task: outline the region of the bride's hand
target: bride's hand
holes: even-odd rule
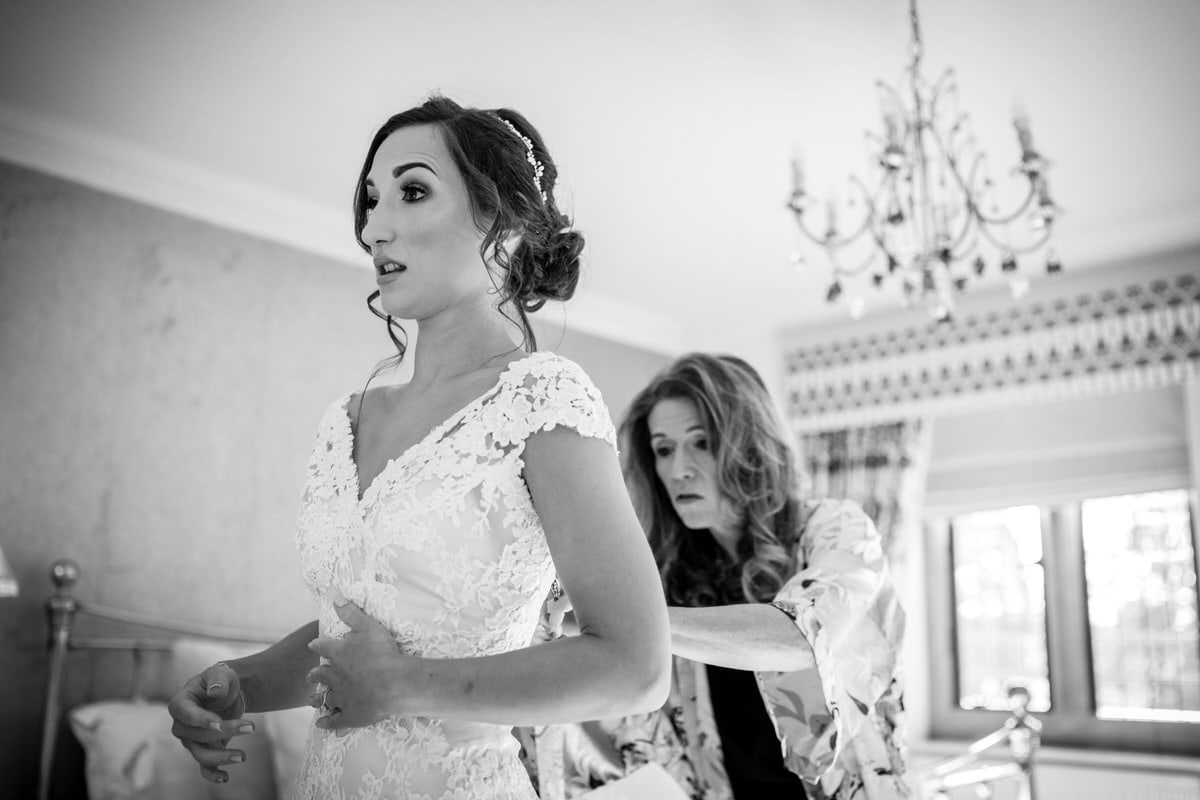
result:
[[[356,605],[340,597],[334,602],[335,612],[350,629],[342,639],[320,637],[309,643],[309,649],[323,658],[323,663],[309,672],[307,679],[316,686],[310,703],[323,712],[316,722],[317,727],[336,730],[369,725],[391,715],[395,680],[400,666],[408,657],[401,654],[398,644],[388,629]]]
[[[221,767],[243,761],[246,755],[243,751],[226,747],[233,736],[254,732],[254,723],[242,718],[247,704],[236,671],[224,663],[218,663],[207,668],[187,681],[168,703],[168,711],[173,720],[172,733],[199,764],[201,773],[207,780],[217,783],[225,783],[230,776]]]

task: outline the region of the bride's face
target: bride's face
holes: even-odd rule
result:
[[[374,257],[382,307],[395,318],[423,320],[460,303],[480,298],[492,288],[480,251],[484,235],[476,226],[466,184],[437,127],[430,125],[415,125],[393,132],[377,149],[365,182],[368,212],[361,238]]]

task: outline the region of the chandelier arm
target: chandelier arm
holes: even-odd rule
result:
[[[941,158],[947,165],[950,171],[954,176],[955,182],[963,195],[965,205],[962,224],[960,229],[956,235],[950,237],[951,241],[948,246],[951,253],[957,251],[968,236],[976,223],[978,217],[976,213],[977,207],[970,187],[974,185],[977,172],[983,157],[977,157],[972,167],[969,180],[964,180],[959,170],[957,162],[953,154],[947,147],[939,131],[931,124],[930,129],[934,144]]]
[[[851,234],[835,237],[828,237],[818,242],[828,249],[839,250],[857,241],[866,233],[870,231],[869,224],[869,219],[864,219],[857,229]]]
[[[885,81],[876,79],[876,85],[877,89],[883,89],[895,105],[896,109],[903,112],[902,119],[906,127],[906,133],[909,126],[909,118],[908,109],[898,89]]]
[[[836,277],[856,277],[864,273],[875,262],[877,253],[871,251],[863,261],[853,268],[843,266],[835,261],[833,261],[834,271]]]
[[[855,241],[865,233],[869,231],[874,239],[878,240],[878,236],[872,224],[878,217],[876,203],[876,197],[871,193],[857,176],[850,176],[850,183],[859,190],[865,204],[866,212],[858,228],[852,233],[843,237],[837,246],[840,247]],[[882,191],[882,182],[878,191]]]
[[[1037,194],[1036,188],[1031,181],[1028,193],[1024,201],[1014,210],[1011,213],[994,217],[988,215],[976,206],[976,213],[981,222],[991,225],[1002,225],[1010,223],[1015,220],[1027,211],[1030,207]]]
[[[946,151],[949,158],[956,159],[965,154],[965,150],[970,144],[970,140],[968,139],[962,143],[963,153],[959,152],[959,136],[964,130],[963,123],[968,122],[968,115],[962,112],[954,121],[949,130],[949,136],[946,142]]]
[[[963,258],[965,254],[969,253],[971,248],[964,250],[959,249],[967,239],[975,226],[975,218],[972,213],[970,204],[964,211],[962,227],[956,237],[952,237],[952,241],[949,245],[949,249],[954,258]]]
[[[937,117],[940,104],[943,98],[948,96],[956,90],[956,85],[953,83],[954,73],[952,68],[947,68],[933,85],[930,91],[929,107],[931,124]]]
[[[1047,244],[1052,237],[1052,231],[1049,225],[1041,230],[1042,231],[1036,240],[1023,246],[1011,247],[1008,248],[1016,255],[1026,255],[1038,251]]]
[[[953,251],[953,259],[957,261],[964,260],[978,249],[979,243],[979,236],[972,227],[971,232],[975,234],[970,237],[969,243],[963,249]]]
[[[1034,242],[1016,247],[1008,243],[999,241],[992,233],[988,226],[982,225],[977,228],[983,235],[988,240],[998,249],[1008,251],[1014,254],[1026,254],[1037,251],[1048,242],[1052,234],[1051,226],[1047,225]]]
[[[1037,187],[1032,179],[1029,183],[1029,191],[1023,202],[1012,212],[994,217],[984,212],[973,188],[977,172],[984,156],[979,155],[972,166],[969,181],[963,178],[958,168],[957,161],[947,152],[940,134],[935,127],[930,126],[929,130],[950,167],[950,171],[963,194],[966,200],[969,213],[974,215],[982,224],[1001,225],[1012,222],[1028,210],[1037,193]]]
[[[809,230],[803,220],[803,213],[792,208],[793,213],[797,227],[804,236],[816,245],[824,247],[827,243],[825,237],[816,235]]]

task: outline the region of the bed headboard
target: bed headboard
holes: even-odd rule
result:
[[[45,604],[48,627],[48,671],[43,711],[43,726],[39,757],[37,800],[49,800],[57,746],[64,715],[64,682],[70,653],[77,650],[129,652],[133,658],[127,693],[129,698],[143,698],[147,690],[147,654],[169,654],[175,641],[182,637],[265,646],[281,637],[279,633],[218,627],[158,618],[82,602],[76,597],[75,588],[82,576],[79,566],[70,559],[60,559],[53,563],[50,573],[54,591]],[[133,631],[131,635],[115,636],[87,635],[95,621],[118,624]]]

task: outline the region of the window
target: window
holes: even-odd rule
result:
[[[972,738],[996,729],[1005,718],[1007,685],[1019,681],[1031,691],[1031,707],[1043,722],[1044,743],[1187,754],[1200,753],[1200,633],[1196,533],[1187,489],[1084,499],[1078,502],[1019,506],[968,513],[930,522],[930,574],[941,577],[931,587],[930,605],[934,652],[949,655],[933,659],[933,735]]]

